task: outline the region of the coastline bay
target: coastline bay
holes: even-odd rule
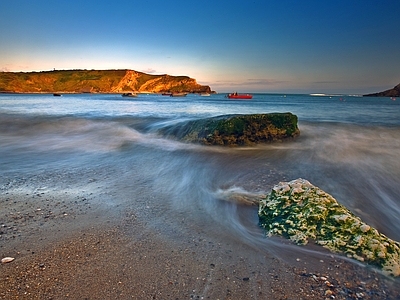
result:
[[[377,296],[393,300],[399,293],[397,279],[386,278],[376,270],[327,252],[316,246],[298,247],[278,238],[266,238],[258,225],[257,209],[220,201],[220,193],[235,188],[251,193],[266,193],[275,183],[301,177],[323,188],[356,214],[393,239],[400,241],[398,215],[400,209],[398,179],[399,165],[397,157],[400,133],[398,103],[385,98],[367,99],[347,96],[317,97],[306,95],[256,95],[253,102],[231,101],[218,94],[206,99],[193,95],[177,100],[155,95],[139,95],[138,99],[126,101],[115,95],[93,95],[68,95],[56,100],[48,95],[0,95],[1,131],[1,231],[0,250],[2,256],[14,255],[16,260],[2,266],[2,295],[30,298],[42,295],[99,298],[103,296],[129,298],[133,296],[159,299],[201,297],[234,299],[247,296],[253,299],[306,297],[318,299],[330,293],[340,299],[363,292],[366,300]],[[299,118],[300,137],[294,141],[235,149],[185,144],[157,135],[158,128],[184,120],[201,118],[232,113],[288,112],[295,113]],[[91,281],[90,273],[102,274]]]

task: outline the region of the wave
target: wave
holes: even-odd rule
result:
[[[105,153],[111,151],[119,151],[133,145],[138,145],[171,151],[180,150],[196,150],[204,149],[198,145],[183,143],[173,139],[167,138],[159,134],[159,130],[171,124],[171,120],[162,121],[152,118],[139,119],[135,118],[101,119],[90,119],[74,117],[60,117],[38,116],[30,117],[18,115],[2,115],[0,119],[0,144],[3,150],[13,151],[18,150],[43,152],[68,151],[99,152]],[[221,150],[213,148],[216,152]]]

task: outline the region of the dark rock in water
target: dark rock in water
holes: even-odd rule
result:
[[[400,84],[399,84],[392,89],[387,90],[382,92],[375,93],[364,95],[362,96],[367,97],[400,97]]]
[[[172,136],[186,142],[198,143],[206,145],[239,146],[246,146],[275,141],[280,141],[298,136],[300,132],[297,126],[297,116],[290,113],[270,113],[268,114],[236,115],[227,115],[193,121],[183,122],[169,127],[162,130],[163,134]]]

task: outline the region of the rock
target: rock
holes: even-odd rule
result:
[[[266,231],[267,235],[280,235],[288,238],[298,244],[307,244],[309,240],[313,240],[318,244],[334,252],[343,253],[355,259],[381,268],[384,273],[395,276],[400,276],[400,243],[392,240],[365,223],[337,201],[330,195],[303,179],[298,179],[290,182],[282,182],[275,186],[265,199],[261,199],[258,212],[260,224]]]
[[[268,114],[236,115],[227,115],[210,118],[184,122],[162,129],[162,134],[175,137],[182,141],[207,145],[234,146],[248,146],[275,141],[280,141],[298,136],[300,132],[297,126],[297,116],[290,113],[270,113]]]
[[[392,89],[387,90],[382,92],[375,93],[363,95],[365,97],[400,97],[400,84],[399,84]]]
[[[11,262],[15,260],[15,258],[10,257],[6,257],[2,259],[1,262],[3,263],[7,263]]]

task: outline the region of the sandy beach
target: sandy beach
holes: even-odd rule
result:
[[[151,210],[155,196],[148,193],[135,195],[138,205],[133,206],[123,201],[109,202],[110,198],[122,196],[116,193],[120,186],[111,187],[110,181],[104,189],[104,182],[112,170],[79,169],[74,171],[60,171],[44,172],[27,176],[9,173],[1,179],[0,203],[2,211],[0,222],[0,257],[14,257],[14,261],[0,265],[0,299],[7,299],[398,299],[400,292],[399,281],[387,277],[372,269],[329,255],[319,258],[305,256],[279,258],[267,249],[262,250],[243,243],[213,227],[212,220],[210,226],[204,227],[190,220],[190,216],[182,216],[180,229],[169,224],[154,227]]]

